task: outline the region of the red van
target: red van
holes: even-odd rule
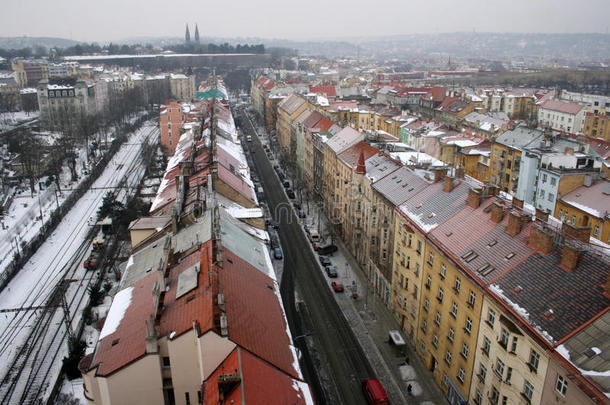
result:
[[[367,400],[370,405],[385,405],[389,404],[388,397],[381,384],[378,379],[369,379],[362,382],[363,391]]]

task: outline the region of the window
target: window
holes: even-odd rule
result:
[[[439,326],[440,326],[441,316],[440,312],[437,312],[436,315],[435,319],[435,323]]]
[[[431,285],[431,276],[429,275],[428,274],[425,287],[428,289],[430,289]]]
[[[574,215],[572,215],[571,222],[573,225],[576,223],[576,216]]]
[[[424,303],[424,309],[427,313],[429,310],[429,300],[426,296]]]
[[[499,342],[502,347],[506,349],[507,349],[509,338],[509,333],[506,329],[502,328],[501,333],[500,341]]]
[[[599,237],[599,230],[600,230],[599,226],[595,226],[594,231],[594,235],[595,237]]]
[[[540,191],[540,199],[544,199],[545,193],[545,192],[542,188]]]
[[[536,372],[538,368],[540,355],[535,351],[531,350],[530,356],[530,360],[528,364],[530,368],[531,371]]]
[[[446,270],[446,266],[444,262],[441,266],[441,270],[440,273],[441,279],[445,280]]]
[[[507,374],[505,379],[505,383],[510,384],[510,383],[512,376],[512,372],[514,370],[510,367],[508,367],[507,370]]]
[[[485,381],[487,372],[487,368],[485,367],[483,363],[480,364],[480,369],[479,374],[478,376],[480,381],[483,382]]]
[[[534,388],[532,384],[528,381],[526,379],[524,383],[524,387],[523,396],[524,396],[530,401],[531,401],[533,394]]]
[[[518,339],[517,337],[513,337],[513,339],[511,347],[511,353],[516,354]]]
[[[439,302],[442,302],[444,294],[444,292],[442,288],[443,287],[439,287],[439,291],[438,296],[437,298]]]
[[[491,341],[486,337],[484,337],[483,348],[482,348],[484,355],[485,353],[488,357],[490,351]]]
[[[557,179],[555,177],[551,177],[553,178],[550,178],[550,182],[551,186],[555,186],[556,184]]]
[[[425,354],[426,348],[425,342],[423,341],[422,340],[420,347],[420,352],[423,354]]]
[[[458,277],[457,276],[455,282],[454,286],[454,290],[459,293],[461,285],[461,279]]]
[[[504,363],[501,359],[498,358],[496,363],[495,372],[501,379],[504,373],[505,364]]]
[[[428,264],[432,266],[433,265],[434,257],[434,252],[431,252],[429,253]]]
[[[495,320],[495,311],[491,309],[489,309],[487,321],[488,324],[493,327]]]
[[[170,358],[168,357],[163,357],[162,359],[162,363],[163,367],[170,367]]]
[[[462,356],[466,359],[468,358],[469,348],[468,344],[464,343],[463,342],[462,353],[461,351]]]
[[[423,320],[421,329],[422,329],[423,332],[426,333],[427,327],[427,320]]]
[[[462,383],[464,382],[464,375],[465,373],[463,368],[460,368],[457,376],[458,380]]]
[[[482,404],[483,398],[482,392],[478,389],[476,391],[475,398],[474,400],[475,404],[480,405]]]
[[[547,200],[551,202],[554,201],[554,194],[552,193],[548,193]]]
[[[565,396],[567,389],[567,383],[568,385],[567,379],[560,375],[559,374],[556,384],[556,391],[565,397]]]
[[[455,302],[453,302],[452,307],[451,315],[455,318],[457,317],[458,304]]]
[[[471,333],[472,323],[472,319],[469,317],[467,317],[466,324],[464,330],[469,334]]]
[[[453,327],[450,327],[448,335],[448,339],[452,342],[454,341],[454,332],[455,334]]]
[[[468,303],[469,305],[474,306],[476,297],[476,294],[472,291],[470,291],[470,293]]]
[[[448,365],[450,365],[451,364],[452,356],[451,352],[448,350],[447,349],[445,360]]]
[[[190,405],[190,394],[187,392],[185,392],[185,401],[186,405]]]
[[[417,242],[417,247],[416,252],[419,254],[421,254],[422,248],[422,243],[419,239]]]
[[[431,343],[435,346],[433,347],[438,347],[438,336],[436,333],[433,337],[433,342]]]
[[[490,403],[494,405],[498,403],[499,395],[499,391],[494,387],[492,387],[492,391],[490,399]]]

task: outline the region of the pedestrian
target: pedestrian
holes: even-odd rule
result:
[[[408,395],[412,395],[412,386],[413,385],[409,384],[408,383],[407,390]]]

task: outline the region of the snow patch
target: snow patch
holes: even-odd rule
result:
[[[117,293],[114,298],[113,303],[107,316],[102,330],[98,339],[101,340],[105,337],[115,332],[119,326],[125,314],[131,303],[132,297],[133,287],[129,287]]]

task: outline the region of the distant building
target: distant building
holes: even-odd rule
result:
[[[63,120],[69,117],[82,116],[87,116],[96,113],[95,85],[87,82],[81,79],[56,79],[49,81],[45,79],[39,82],[37,86],[38,100],[40,108],[40,119],[43,125],[48,128],[56,128],[61,124]]]
[[[12,61],[11,65],[13,70],[16,72],[16,80],[20,87],[36,86],[40,80],[47,79],[49,78],[49,63],[45,60],[26,60],[19,58]]]
[[[585,110],[584,106],[578,104],[556,100],[547,100],[540,105],[538,111],[538,124],[556,130],[569,133],[581,133],[583,128],[584,116]]]

